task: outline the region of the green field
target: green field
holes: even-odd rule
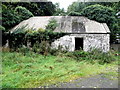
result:
[[[96,75],[102,73],[111,74],[109,75],[117,76],[117,70],[116,72],[118,65],[118,61],[120,57],[116,56],[114,56],[116,60],[110,63],[99,64],[97,61],[89,62],[89,60],[80,60],[80,61],[73,58],[65,54],[60,54],[56,56],[51,55],[45,56],[38,54],[34,54],[36,53],[29,52],[25,55],[21,54],[23,53],[11,52],[3,52],[2,55],[2,72],[0,75],[0,76],[2,79],[2,87],[5,88],[33,88],[43,86],[45,85],[46,86],[60,82],[68,82],[75,79],[82,77],[88,77],[92,75]],[[82,59],[82,57],[80,58]]]

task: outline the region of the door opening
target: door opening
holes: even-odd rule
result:
[[[79,50],[82,49],[83,51],[83,38],[75,38],[75,50]]]

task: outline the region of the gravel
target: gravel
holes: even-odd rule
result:
[[[81,78],[74,80],[70,82],[64,83],[60,83],[46,87],[47,88],[118,88],[118,78],[116,79],[111,79],[104,76],[104,74],[100,74],[100,75],[93,76],[88,78]]]

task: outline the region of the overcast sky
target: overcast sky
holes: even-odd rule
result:
[[[60,5],[60,8],[65,8],[63,9],[67,10],[67,7],[71,4],[73,3],[71,2],[77,1],[84,2],[85,1],[85,2],[89,1],[93,1],[96,2],[94,1],[99,2],[118,2],[119,0],[48,0],[51,1],[55,4],[57,1]]]
[[[67,7],[71,4],[73,4],[71,3],[78,0],[49,0],[52,1],[54,3],[58,2],[60,4],[60,8],[65,8],[63,9],[67,10]]]

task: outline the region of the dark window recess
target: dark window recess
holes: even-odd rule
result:
[[[75,38],[75,50],[80,50],[80,47],[83,51],[83,38]]]
[[[72,22],[72,32],[75,33],[84,33],[85,31],[85,27],[83,23],[76,22]]]

